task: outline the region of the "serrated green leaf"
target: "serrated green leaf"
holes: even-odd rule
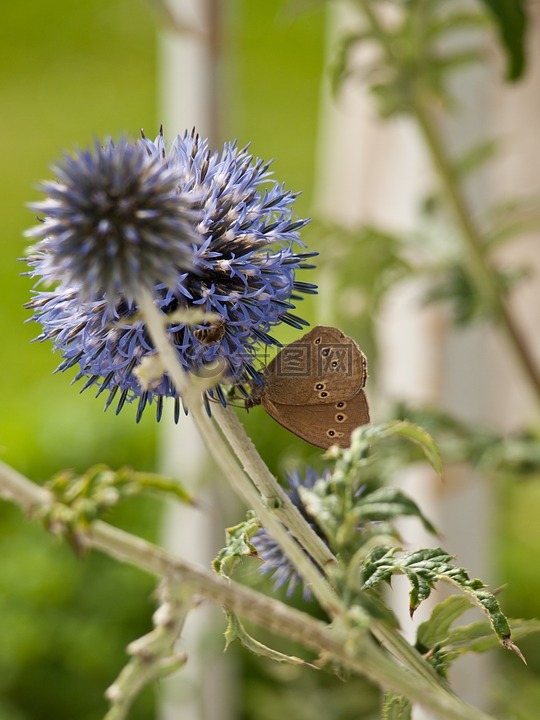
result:
[[[412,705],[410,701],[402,696],[391,692],[386,692],[384,698],[381,714],[381,720],[410,720],[412,716]]]
[[[228,610],[224,610],[228,623],[225,633],[225,641],[226,639],[225,651],[229,648],[232,642],[236,640],[244,647],[255,654],[277,662],[295,665],[309,666],[314,669],[320,669],[315,665],[295,656],[285,654],[267,646],[254,638],[246,631],[238,617],[233,613]]]
[[[396,548],[377,548],[366,561],[363,571],[363,589],[367,590],[384,581],[389,583],[394,573],[402,573],[406,575],[411,585],[410,598],[410,610],[412,615],[423,600],[427,599],[436,583],[443,580],[453,583],[464,593],[487,615],[492,628],[502,645],[522,657],[521,653],[511,640],[511,631],[507,620],[495,596],[486,589],[484,584],[478,578],[471,579],[465,570],[453,565],[451,556],[441,548],[430,548],[402,554],[398,556]]]
[[[528,21],[526,10],[526,0],[482,0],[492,14],[498,26],[500,36],[507,55],[507,78],[512,81],[519,79],[523,74],[526,64],[525,37]]]
[[[393,558],[398,551],[398,548],[391,548],[377,547],[371,554],[362,571],[363,583],[362,589],[365,590],[371,589],[382,582],[390,582],[392,576],[395,572],[399,572],[399,567]]]
[[[422,523],[425,529],[432,534],[437,535],[437,531],[431,523],[423,514],[417,504],[400,489],[391,487],[381,487],[368,494],[360,499],[355,509],[355,513],[357,522],[388,520],[404,516],[417,517]]]

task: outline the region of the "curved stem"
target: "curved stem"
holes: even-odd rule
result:
[[[344,613],[341,602],[317,567],[264,501],[257,490],[237,462],[226,443],[202,407],[200,392],[190,383],[189,378],[180,366],[163,324],[163,316],[158,309],[150,292],[144,288],[138,299],[139,305],[147,324],[147,329],[160,356],[163,365],[171,377],[176,389],[186,403],[198,428],[205,439],[207,447],[214,459],[234,488],[247,505],[255,511],[263,524],[274,538],[327,613],[332,617]]]
[[[92,527],[91,544],[111,555],[154,573],[168,577],[190,588],[197,594],[224,605],[273,632],[298,642],[316,651],[327,653],[341,664],[383,686],[394,690],[438,713],[438,717],[459,720],[488,720],[488,716],[464,703],[437,682],[428,684],[421,678],[412,675],[390,658],[369,639],[369,634],[360,630],[355,642],[350,641],[355,629],[344,628],[342,632],[302,612],[232,581],[227,582],[206,570],[192,565],[183,560],[169,556],[164,551],[148,542],[97,520]]]
[[[215,460],[244,502],[257,513],[262,522],[312,591],[317,600],[330,616],[343,618],[346,614],[346,609],[339,598],[308,556],[264,501],[250,480],[239,465],[213,423],[204,411],[199,398],[197,403],[191,400],[190,410]],[[166,368],[170,373],[177,387],[184,387],[192,398],[194,387],[188,388],[189,380],[180,367],[164,328],[161,316],[149,292],[140,297],[141,309],[147,319],[149,332]],[[415,671],[428,682],[434,691],[439,687],[438,680],[430,667],[410,645],[394,630],[371,617],[370,627],[374,635],[409,669]],[[236,431],[232,436],[242,457],[247,451]],[[248,465],[255,471],[258,465],[252,454],[244,455]],[[272,478],[271,493],[276,488]]]
[[[337,663],[419,703],[436,713],[438,717],[450,720],[489,720],[488,716],[464,703],[434,680],[430,682],[408,671],[393,660],[371,641],[368,634],[359,626],[331,626],[281,602],[232,581],[226,581],[209,571],[172,556],[162,549],[145,540],[97,520],[80,540],[88,546],[102,551],[112,557],[180,585],[185,593],[191,592],[227,607],[272,632],[334,659]],[[17,503],[30,513],[53,500],[51,494],[33,483],[12,468],[0,462],[0,496]]]
[[[184,626],[186,617],[193,605],[193,598],[180,590],[175,592],[169,591],[166,598],[163,598],[163,587],[167,583],[162,583],[159,593],[161,603],[159,609],[153,616],[154,628],[151,632],[129,644],[127,651],[131,658],[112,685],[107,689],[105,696],[112,706],[103,720],[123,720],[128,717],[132,704],[143,688],[153,682],[159,681],[178,670],[188,662],[186,653],[177,651],[176,646]]]

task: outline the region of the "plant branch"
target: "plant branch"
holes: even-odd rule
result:
[[[540,369],[531,354],[529,347],[515,322],[497,283],[496,277],[485,253],[483,238],[472,216],[452,166],[446,154],[445,147],[436,124],[417,84],[409,78],[403,78],[402,87],[408,89],[408,103],[422,134],[459,229],[466,248],[469,261],[469,268],[480,291],[496,311],[504,332],[524,375],[540,403]],[[401,61],[394,42],[368,0],[360,5],[371,34],[386,54],[389,63],[395,67],[400,69]]]
[[[451,720],[488,720],[488,716],[464,703],[439,684],[429,683],[414,673],[408,672],[371,641],[367,629],[350,622],[347,618],[333,627],[302,612],[232,581],[226,581],[207,570],[170,555],[157,546],[101,521],[96,521],[81,539],[82,543],[159,577],[163,577],[173,584],[182,586],[182,593],[199,595],[242,615],[257,624],[283,637],[291,639],[316,652],[326,654],[340,664],[438,713],[439,717]],[[17,503],[31,514],[43,505],[53,503],[49,492],[38,486],[5,464],[0,463],[0,495]]]
[[[163,366],[169,373],[177,390],[188,407],[201,434],[206,439],[206,445],[216,462],[236,491],[248,506],[256,512],[262,523],[274,538],[309,587],[321,605],[332,618],[344,611],[341,602],[317,567],[279,520],[272,509],[265,503],[247,475],[243,471],[221,435],[202,407],[200,395],[179,364],[164,327],[163,316],[155,305],[154,299],[148,290],[142,288],[138,302],[146,321],[148,330],[154,344],[160,355]]]
[[[312,591],[317,600],[331,617],[344,617],[347,609],[317,568],[276,516],[273,509],[269,508],[230,452],[219,432],[203,409],[200,402],[190,404],[190,411],[216,462],[241,498],[253,509]],[[409,669],[415,671],[429,683],[435,691],[439,686],[438,679],[430,667],[412,647],[393,629],[387,628],[375,618],[370,618],[370,625],[372,633]],[[162,319],[151,296],[148,292],[146,296],[140,299],[141,308],[149,324],[148,328],[154,343],[161,354],[163,363],[176,384],[178,375],[178,387],[186,387],[187,378],[180,367],[174,354],[169,358],[171,347],[163,325]],[[252,456],[248,457],[246,450],[242,446],[242,439],[235,430],[230,436],[246,465],[255,472],[259,470],[258,464]],[[224,430],[233,429],[227,421]],[[224,419],[223,414],[219,414],[220,419]]]
[[[472,217],[451,165],[446,156],[443,143],[433,118],[425,106],[420,102],[416,102],[413,106],[418,123],[445,191],[468,251],[469,265],[478,286],[496,310],[503,329],[526,378],[527,378],[540,404],[540,373],[527,345],[510,312],[504,297],[499,290],[493,270],[490,266],[484,250],[482,237]]]
[[[336,558],[327,545],[315,531],[307,524],[299,511],[268,468],[257,451],[242,425],[230,407],[224,408],[219,404],[211,413],[231,446],[240,462],[268,505],[273,508],[275,514],[317,563],[323,569],[336,562]]]
[[[127,717],[133,702],[145,685],[164,678],[180,669],[187,661],[187,654],[175,652],[175,645],[181,634],[187,615],[193,604],[192,596],[184,594],[182,589],[174,593],[167,582],[162,582],[159,592],[161,604],[153,615],[154,628],[151,632],[129,644],[127,651],[132,658],[106,692],[106,697],[112,705],[104,720],[123,720]]]

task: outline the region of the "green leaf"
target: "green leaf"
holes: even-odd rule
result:
[[[455,628],[450,630],[444,642],[444,649],[449,658],[453,660],[459,656],[469,652],[475,652],[477,653],[489,651],[496,647],[498,640],[492,633],[492,629],[489,623],[484,621],[480,621]],[[536,623],[536,628],[529,629],[529,633],[537,631],[540,629],[538,621],[531,621]],[[523,659],[523,656],[518,651],[518,655]]]
[[[432,534],[437,535],[437,531],[431,523],[423,514],[417,504],[402,491],[400,489],[391,487],[381,487],[361,498],[355,508],[355,513],[357,522],[388,520],[403,516],[417,517],[422,523],[425,529]]]
[[[507,79],[514,81],[518,79],[523,75],[526,63],[525,46],[525,37],[528,20],[526,12],[526,0],[481,0],[492,13],[498,26],[499,33],[507,55]]]
[[[423,300],[427,303],[447,301],[451,304],[456,324],[463,326],[481,318],[487,318],[493,321],[498,318],[498,309],[490,298],[481,293],[475,284],[468,268],[462,262],[452,262],[436,275],[432,286],[426,293]],[[523,271],[512,268],[508,270],[493,269],[494,280],[498,283],[499,294],[502,296],[506,295],[515,283],[522,279]],[[430,274],[438,272],[432,270]]]
[[[403,403],[398,403],[393,412],[394,416],[405,417],[424,427],[436,438],[445,462],[466,462],[492,476],[495,472],[507,481],[514,481],[528,479],[537,479],[540,475],[540,428],[529,428],[512,435],[502,436],[477,423],[468,425],[435,408],[414,408]]]
[[[430,24],[429,31],[431,35],[445,35],[452,32],[462,33],[465,30],[484,28],[488,21],[484,13],[478,12],[472,12],[461,10],[444,16],[436,15]]]
[[[366,42],[373,42],[373,39],[369,33],[359,30],[354,32],[345,34],[340,38],[336,48],[334,58],[330,68],[330,76],[332,93],[336,94],[351,72],[349,62],[352,51],[359,45]]]
[[[443,72],[451,70],[458,70],[469,65],[482,62],[484,58],[481,51],[472,49],[468,50],[456,51],[452,53],[448,53],[434,57],[430,60],[433,64],[431,69],[439,72]]]
[[[226,530],[226,545],[218,554],[213,562],[213,567],[216,573],[225,577],[230,578],[234,569],[243,557],[250,556],[256,557],[257,553],[256,548],[251,544],[251,539],[255,533],[260,528],[260,524],[254,513],[250,511],[247,516],[247,520]]]
[[[419,446],[428,461],[437,473],[442,474],[443,470],[441,456],[433,438],[422,428],[407,421],[394,420],[379,425],[363,426],[353,431],[351,445],[351,452],[357,447],[363,450],[363,445],[378,442],[390,438],[403,438],[415,443]]]
[[[476,144],[461,155],[454,163],[454,172],[462,179],[467,176],[473,171],[477,170],[489,160],[493,158],[497,149],[497,141],[493,139],[487,139]]]
[[[461,615],[472,607],[474,603],[470,597],[461,595],[452,595],[436,605],[431,614],[430,618],[419,626],[417,632],[417,641],[420,651],[424,652],[428,649],[432,648],[437,644],[443,642],[448,635],[451,626]]]
[[[487,621],[480,621],[450,629],[449,625],[442,622],[437,629],[437,616],[440,605],[451,606],[458,612],[458,600],[467,601],[463,596],[452,596],[435,608],[430,619],[419,627],[418,634],[417,649],[423,654],[427,654],[432,663],[441,674],[445,675],[448,667],[459,657],[468,653],[480,653],[493,650],[501,641],[493,634],[492,626]],[[536,632],[540,632],[540,620],[520,620],[509,620],[513,639],[517,640]],[[510,647],[503,641],[504,646],[516,652],[523,661],[524,659],[516,646]],[[463,605],[467,610],[471,604]],[[432,629],[427,631],[427,625]]]
[[[412,706],[410,701],[402,696],[391,692],[386,692],[381,713],[381,720],[410,720],[412,716]]]
[[[422,601],[428,598],[435,584],[443,579],[455,585],[464,593],[487,615],[492,628],[502,645],[522,657],[521,653],[511,640],[511,633],[509,625],[494,595],[486,590],[486,586],[478,579],[471,579],[465,570],[452,564],[452,556],[440,548],[429,548],[398,555],[398,548],[377,548],[366,561],[363,572],[364,590],[372,588],[383,581],[389,583],[393,574],[401,573],[406,575],[411,585],[410,598],[410,612],[412,616]],[[450,606],[449,614],[457,612],[459,608]]]
[[[378,316],[378,310],[389,289],[410,273],[410,260],[404,256],[405,238],[368,224],[350,230],[329,221],[314,220],[306,229],[308,245],[321,252],[317,263],[321,272],[330,278],[340,277],[334,288],[332,314],[336,323],[346,334],[362,338],[362,349],[373,365],[377,359],[377,349],[375,320]],[[328,247],[332,247],[332,253],[328,252]]]
[[[277,662],[299,665],[308,666],[314,669],[320,669],[315,665],[295,656],[287,655],[265,645],[251,636],[245,629],[241,622],[235,614],[225,609],[225,613],[228,621],[225,637],[226,641],[225,650],[227,650],[233,641],[237,640],[247,649],[255,654]]]

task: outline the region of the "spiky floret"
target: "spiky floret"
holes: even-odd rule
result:
[[[168,150],[161,133],[155,141],[144,138],[134,146],[143,151],[151,163],[177,179],[177,195],[185,209],[184,199],[192,200],[189,217],[195,240],[189,245],[190,269],[182,268],[177,258],[170,260],[175,272],[173,280],[169,271],[151,287],[159,308],[172,319],[167,329],[177,351],[178,360],[187,371],[196,371],[221,358],[227,367],[223,383],[241,384],[258,375],[257,353],[261,345],[279,344],[270,333],[281,322],[300,329],[308,323],[290,311],[304,294],[316,293],[316,285],[296,280],[297,270],[314,267],[305,261],[316,253],[296,252],[302,245],[298,231],[309,221],[295,218],[292,208],[296,195],[270,179],[269,164],[253,158],[246,148],[239,150],[234,142],[226,144],[221,153],[210,151],[208,142],[193,132],[178,136]],[[55,243],[46,236],[41,257],[30,257],[31,275],[44,281],[61,280],[52,291],[37,291],[29,306],[43,327],[39,340],[51,340],[64,358],[58,370],[79,366],[77,378],[85,380],[84,388],[94,385],[109,393],[107,405],[118,397],[117,412],[128,401],[138,400],[137,419],[149,402],[156,401],[159,419],[165,397],[177,395],[166,373],[147,390],[143,390],[133,372],[143,359],[155,353],[131,292],[124,292],[114,280],[115,302],[102,290],[89,297],[87,285],[83,289],[79,274],[60,278],[51,271],[52,260],[44,255],[55,250]],[[218,318],[219,332],[201,333],[210,324],[202,321],[192,325],[178,320],[178,312],[197,308]],[[92,245],[101,258],[90,262],[94,268],[103,264],[102,249]],[[69,253],[56,262],[61,267],[70,267]],[[215,391],[220,401],[226,402],[219,385]],[[109,267],[103,277],[120,276]],[[170,242],[167,223],[164,243]],[[81,160],[83,168],[88,167],[85,155]],[[77,266],[78,258],[71,258],[72,266]],[[99,286],[98,280],[92,280],[91,287]]]
[[[193,245],[202,241],[193,226],[197,219],[195,194],[181,190],[181,174],[172,166],[167,166],[158,158],[148,154],[141,144],[130,143],[125,139],[116,144],[110,140],[101,146],[67,155],[54,168],[55,180],[43,182],[40,187],[47,197],[29,206],[44,216],[43,222],[28,231],[27,236],[42,238],[33,248],[29,260],[34,274],[50,282],[77,288],[80,298],[89,300],[101,294],[113,306],[119,297],[134,299],[141,285],[151,288],[158,282],[175,285],[179,272],[194,269]]]

